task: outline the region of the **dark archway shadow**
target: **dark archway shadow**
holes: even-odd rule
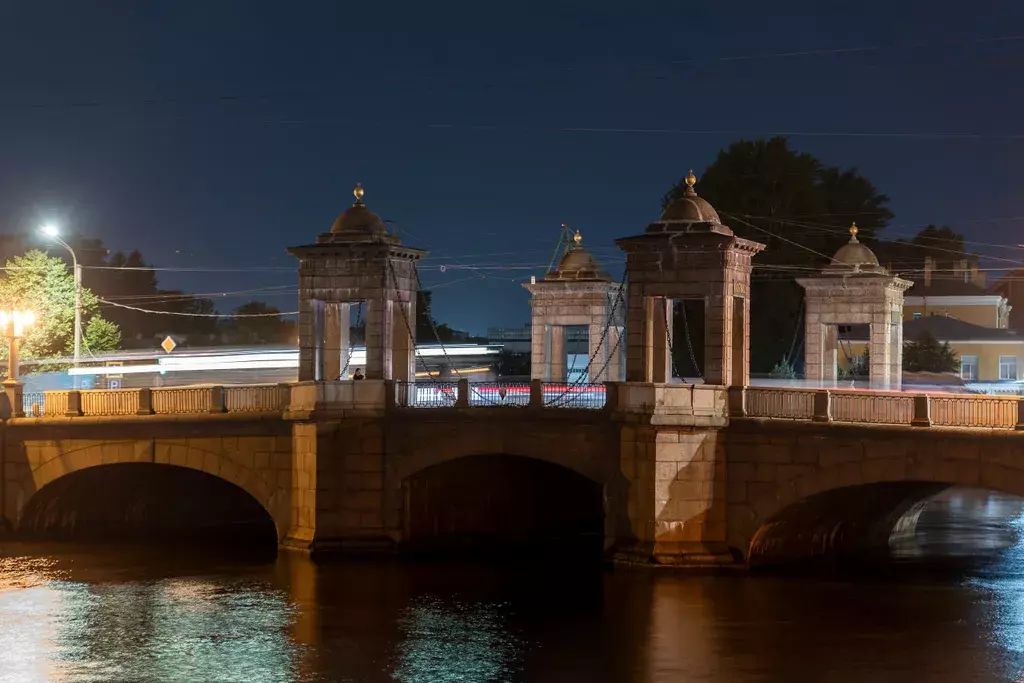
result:
[[[503,455],[475,455],[456,459],[423,469],[403,482],[404,506],[404,538],[400,548],[403,554],[421,557],[441,556],[480,557],[488,559],[517,560],[557,555],[598,560],[602,557],[604,538],[604,495],[602,485],[565,467],[526,457]]]
[[[949,485],[927,482],[882,482],[839,488],[810,496],[784,508],[762,525],[751,541],[748,557],[751,569],[767,570],[780,569],[836,570],[875,563],[889,557],[890,540],[921,508],[923,502],[945,489]]]
[[[125,463],[96,466],[70,473],[47,484],[34,494],[25,507],[17,528],[17,535],[23,539],[151,544],[216,548],[243,548],[270,556],[276,553],[277,533],[273,519],[260,503],[238,486],[201,471],[171,465],[148,463]]]

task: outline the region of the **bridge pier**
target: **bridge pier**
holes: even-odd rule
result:
[[[397,545],[398,512],[395,495],[388,495],[384,488],[385,456],[385,432],[384,419],[386,400],[391,395],[383,381],[312,382],[296,385],[287,417],[292,420],[292,502],[291,525],[282,542],[283,547],[314,553],[348,552],[357,553],[394,553]]]

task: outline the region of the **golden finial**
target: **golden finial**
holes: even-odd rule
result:
[[[854,221],[849,229],[849,231],[850,235],[855,239],[859,231],[859,230],[855,222]]]
[[[685,179],[685,182],[692,191],[694,186],[697,181],[697,179],[691,168],[688,174]]]
[[[578,230],[576,230],[573,239],[574,244],[578,246],[581,243],[582,239],[581,232]]]
[[[355,196],[357,205],[362,203],[362,198],[364,194],[364,190],[360,183],[357,182],[355,187],[353,191],[353,195]]]

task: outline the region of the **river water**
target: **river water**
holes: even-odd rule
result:
[[[917,543],[896,548],[892,562],[853,578],[846,576],[693,576],[670,571],[609,569],[564,563],[508,564],[459,562],[407,563],[342,562],[316,564],[288,553],[271,560],[163,548],[7,543],[0,545],[0,682],[208,681],[393,681],[420,683],[507,681],[550,682],[824,682],[1013,681],[1024,677],[1024,543],[1017,529],[1022,523],[1022,501],[973,492],[955,492],[938,501],[921,516]]]

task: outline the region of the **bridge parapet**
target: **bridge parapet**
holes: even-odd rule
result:
[[[148,389],[46,391],[43,395],[40,418],[87,417],[110,417],[134,415],[172,415],[218,413],[282,413],[288,406],[290,390],[287,385],[222,386]]]
[[[628,422],[647,422],[654,425],[703,426],[718,427],[727,424],[728,410],[728,390],[725,386],[710,385],[645,383],[608,383],[609,390],[608,403],[615,417]]]
[[[952,394],[912,394],[896,392],[879,392],[751,387],[733,389],[730,400],[730,417],[742,417],[868,424],[903,425],[1018,430],[1024,429],[1024,401],[1019,397]]]
[[[381,416],[388,405],[394,405],[394,383],[390,381],[365,379],[361,380],[311,381],[299,382],[291,385],[290,402],[286,416],[290,419],[313,419],[320,417],[364,416],[368,417]]]

